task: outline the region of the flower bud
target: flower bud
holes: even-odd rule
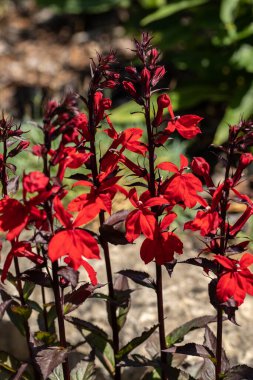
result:
[[[204,176],[209,175],[210,171],[210,167],[206,160],[202,157],[194,157],[191,164],[191,167],[193,171],[196,175],[204,177]]]

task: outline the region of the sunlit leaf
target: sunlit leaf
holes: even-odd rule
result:
[[[118,360],[120,360],[125,356],[127,355],[133,350],[148,339],[158,327],[158,323],[148,330],[144,331],[141,335],[142,336],[136,337],[134,338],[123,347],[121,348],[116,357],[117,357]]]
[[[164,18],[171,16],[171,15],[186,9],[201,5],[208,2],[210,0],[184,0],[182,1],[174,2],[162,7],[158,10],[142,19],[141,24],[143,26],[145,26],[155,21],[158,21]]]

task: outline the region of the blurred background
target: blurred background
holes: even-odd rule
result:
[[[90,74],[90,58],[96,56],[96,52],[105,52],[116,48],[121,63],[128,64],[132,62],[132,37],[139,38],[141,31],[151,31],[154,36],[154,43],[162,52],[162,62],[168,70],[168,74],[164,81],[164,87],[169,87],[172,100],[177,114],[194,113],[204,117],[202,124],[203,135],[189,149],[201,154],[211,142],[221,143],[226,139],[227,131],[226,125],[238,122],[242,118],[249,119],[253,113],[253,16],[253,0],[73,0],[0,0],[0,108],[20,120],[40,119],[45,99],[60,97],[70,89],[85,94]],[[117,127],[129,123],[129,112],[137,109],[131,102],[126,103],[126,96],[119,90],[113,94],[113,121]],[[141,122],[137,113],[130,122]]]

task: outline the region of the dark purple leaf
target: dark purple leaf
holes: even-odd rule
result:
[[[18,191],[19,187],[19,179],[20,177],[18,176],[16,176],[14,177],[9,180],[8,181],[7,187],[7,191],[8,195],[10,193],[14,194]]]
[[[7,300],[1,303],[0,306],[0,319],[1,321],[3,317],[6,310],[11,303],[12,301],[12,299],[8,299],[10,300]]]
[[[213,354],[215,357],[217,340],[214,334],[208,326],[206,326],[204,338],[204,346],[208,347]],[[223,348],[222,351],[222,361],[221,368],[222,372],[226,372],[230,367],[230,364],[225,352]]]
[[[210,351],[208,347],[206,347],[203,345],[192,343],[188,343],[183,346],[177,346],[171,347],[165,350],[162,351],[170,353],[182,354],[191,356],[195,356],[204,358],[208,358],[213,357],[213,353]]]
[[[126,321],[128,312],[129,312],[130,308],[130,295],[132,291],[132,290],[129,289],[127,277],[124,276],[120,274],[118,274],[115,280],[114,285],[114,300],[112,301],[116,302],[117,308],[116,312],[117,316],[117,323],[119,330],[123,327]]]
[[[154,367],[158,367],[160,366],[160,362],[159,361],[151,360],[142,355],[138,354],[134,354],[132,355],[131,355],[127,358],[124,359],[118,364],[122,367],[140,367],[142,368],[146,366]]]
[[[137,186],[141,187],[148,188],[148,185],[142,182],[136,181],[138,182],[134,182],[125,186],[129,187],[133,187]]]
[[[87,175],[80,173],[76,173],[68,177],[64,177],[70,179],[72,179],[78,181],[83,180],[88,181],[92,183],[91,179]]]
[[[102,337],[106,340],[109,341],[109,339],[107,333],[97,326],[91,323],[80,319],[75,317],[65,317],[66,321],[67,321],[72,324],[77,328],[80,330],[85,330],[94,334]]]
[[[128,270],[122,270],[118,272],[118,273],[123,275],[129,278],[136,283],[149,288],[156,289],[156,285],[154,281],[149,275],[148,273],[140,271],[130,270],[130,269]]]
[[[192,265],[201,267],[205,270],[210,270],[214,273],[218,272],[217,271],[217,262],[216,264],[213,260],[205,259],[207,258],[198,257],[196,258],[190,258],[184,261],[183,261],[179,263],[184,263]]]
[[[129,244],[129,243],[125,236],[125,221],[130,211],[124,210],[120,211],[119,211],[114,214],[112,214],[100,228],[99,230],[102,239],[112,244],[117,245],[124,245]]]
[[[216,316],[205,316],[201,317],[195,318],[190,321],[187,322],[175,329],[170,333],[166,336],[166,343],[168,347],[172,346],[176,343],[181,342],[186,334],[196,329],[205,327],[208,323],[216,322],[217,319]]]
[[[88,283],[82,285],[78,288],[71,292],[65,295],[64,300],[64,313],[65,315],[70,312],[74,310],[80,306],[93,292],[93,291],[97,288]]]
[[[23,377],[22,376],[27,368],[28,367],[28,363],[22,363],[18,370],[16,374],[12,379],[13,380],[22,380]]]
[[[37,268],[35,268],[27,270],[21,274],[21,279],[24,281],[28,281],[41,286],[50,288],[51,286],[51,282],[48,274],[44,272]]]
[[[114,353],[113,352],[112,343],[108,337],[108,336],[103,330],[96,326],[91,323],[84,321],[80,319],[76,318],[67,317],[66,320],[71,323],[75,325],[85,336],[87,342],[91,347],[94,351],[96,355],[112,377],[115,369]]]
[[[133,339],[120,349],[120,350],[116,355],[117,360],[122,360],[122,358],[126,356],[133,350],[148,339],[153,333],[157,328],[159,325],[160,324],[156,324],[148,330],[144,331],[141,335],[141,336],[133,338]]]
[[[200,379],[203,380],[211,380],[215,379],[215,367],[213,362],[209,359],[205,358],[202,366],[200,369],[201,376]]]
[[[74,270],[74,269],[70,267],[64,266],[65,267],[61,267],[58,271],[58,275],[62,276],[62,277],[70,283],[73,288],[77,288],[76,287],[78,283],[79,276],[79,272]]]
[[[226,374],[223,380],[252,380],[253,378],[253,368],[245,365],[239,365],[232,367]]]
[[[48,379],[48,377],[58,365],[63,363],[65,360],[67,356],[68,352],[68,350],[61,347],[50,347],[46,349],[39,350],[35,358],[36,362],[38,365],[42,374],[44,380]]]
[[[166,269],[170,277],[171,277],[175,266],[177,264],[177,260],[175,259],[170,262],[164,264],[164,266]]]

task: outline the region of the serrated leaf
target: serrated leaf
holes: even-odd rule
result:
[[[85,365],[83,361],[79,363],[78,363],[76,367],[71,371],[71,380],[96,380],[95,364],[93,361],[88,363],[85,367]]]
[[[252,380],[253,378],[253,368],[245,365],[239,365],[231,368],[226,374],[224,378],[224,380]]]
[[[40,350],[37,354],[35,358],[36,361],[41,371],[44,380],[46,380],[48,377],[59,364],[62,364],[65,360],[67,356],[68,352],[68,350],[61,347],[48,347],[50,348]]]
[[[88,283],[80,286],[80,287],[69,293],[64,296],[64,313],[65,315],[79,307],[93,292],[96,287],[93,286]]]
[[[75,327],[81,331],[85,337],[88,343],[95,352],[95,354],[112,377],[115,369],[114,354],[111,342],[107,335],[102,329],[95,325],[89,322],[87,322],[75,317],[66,317],[65,319],[69,322],[75,325]]]
[[[85,330],[99,336],[101,336],[108,341],[110,341],[106,332],[99,327],[95,325],[90,322],[85,321],[75,317],[65,317],[65,320],[72,324],[78,329],[81,330],[79,331]]]
[[[123,359],[119,364],[122,367],[146,367],[144,366],[149,367],[147,366],[154,367],[159,367],[161,362],[149,359],[142,355],[138,354],[133,354],[128,357]]]
[[[27,270],[21,274],[21,279],[24,281],[28,281],[31,283],[32,283],[45,287],[51,288],[51,282],[48,274],[44,272],[37,268],[35,268]]]
[[[129,243],[125,236],[125,221],[130,211],[126,210],[121,210],[111,215],[106,221],[99,229],[100,233],[102,239],[112,244],[117,245],[124,245],[129,244]]]
[[[14,177],[9,180],[8,179],[7,189],[7,193],[10,194],[14,194],[18,191],[19,187],[19,179],[20,177],[18,176],[16,176]]]
[[[8,308],[12,301],[10,298],[9,300],[7,300],[1,303],[0,306],[0,320],[2,320],[2,319],[7,308]]]
[[[188,343],[182,346],[177,346],[171,347],[165,350],[163,350],[164,352],[180,354],[205,358],[214,358],[214,356],[211,350],[207,347],[206,346],[194,343]]]
[[[22,380],[32,380],[33,378],[30,372],[30,367],[29,369],[27,363],[23,363],[18,360],[13,356],[3,351],[0,351],[0,379],[3,380],[10,380],[10,379],[14,380],[14,379],[18,380],[22,378]]]
[[[132,270],[128,269],[130,270],[122,270],[117,273],[124,275],[136,283],[141,285],[155,290],[156,288],[155,282],[154,281],[148,273],[140,271]]]
[[[216,316],[205,316],[201,317],[195,318],[190,321],[187,322],[175,329],[170,333],[166,336],[166,343],[168,347],[169,347],[183,340],[185,335],[192,331],[196,329],[205,327],[208,323],[216,322],[217,319]]]
[[[158,10],[154,13],[150,14],[143,19],[141,21],[141,26],[145,26],[155,21],[158,21],[181,11],[187,9],[204,4],[208,2],[208,0],[185,0],[176,2],[163,6]]]
[[[13,313],[20,317],[24,320],[28,320],[30,316],[32,311],[30,307],[26,306],[14,305],[15,304],[11,305],[11,309]]]
[[[43,343],[47,346],[49,346],[57,342],[57,336],[54,332],[53,334],[49,332],[45,331],[36,331],[34,335],[35,338]]]
[[[114,282],[114,300],[113,300],[116,304],[117,308],[116,309],[117,323],[119,331],[121,330],[125,323],[127,318],[127,315],[130,309],[130,297],[132,290],[129,289],[127,277],[126,277],[122,275],[118,274]]]
[[[215,356],[216,350],[217,340],[214,334],[208,326],[207,325],[205,329],[204,342],[204,346],[207,347],[213,352],[213,356]],[[225,352],[223,348],[222,350],[221,371],[224,373],[228,370],[230,369],[230,364]]]
[[[26,281],[23,287],[23,296],[25,301],[27,301],[34,290],[35,288],[35,284],[29,281]]]
[[[153,333],[157,328],[159,325],[160,324],[156,324],[148,330],[145,330],[141,335],[141,336],[133,338],[133,339],[120,349],[121,350],[117,353],[116,357],[118,361],[122,359],[122,358],[126,356],[133,350],[148,339]]]

